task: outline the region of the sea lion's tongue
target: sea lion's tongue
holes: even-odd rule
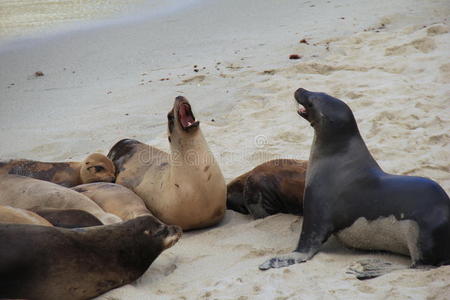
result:
[[[192,125],[195,121],[190,111],[189,105],[183,104],[180,106],[179,115],[182,126],[186,128]]]

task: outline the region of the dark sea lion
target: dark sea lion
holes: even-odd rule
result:
[[[8,205],[14,207],[25,209],[40,209],[44,208],[65,209],[76,209],[83,210],[93,215],[97,218],[104,224],[110,224],[122,221],[118,216],[104,212],[97,204],[87,197],[68,188],[49,182],[19,175],[7,175],[0,175],[0,205]]]
[[[93,183],[80,185],[72,188],[73,190],[83,194],[92,200],[102,208],[106,212],[119,216],[124,221],[136,218],[137,217],[147,215],[152,215],[150,211],[146,207],[144,201],[131,190],[119,184],[99,182],[100,183]]]
[[[76,209],[65,209],[43,208],[38,208],[36,209],[31,209],[31,210],[52,224],[53,226],[67,228],[76,228],[96,226],[103,225],[103,223],[93,215],[84,210]]]
[[[294,253],[270,259],[260,266],[262,270],[286,266],[311,259],[320,249],[321,245],[334,233],[345,245],[353,248],[371,250],[383,250],[411,256],[412,267],[419,265],[443,265],[450,264],[450,199],[444,190],[435,182],[429,179],[420,177],[391,175],[386,173],[381,169],[368,150],[360,134],[351,109],[342,101],[326,94],[310,92],[300,88],[295,94],[295,98],[300,105],[299,114],[308,121],[314,129],[315,134],[308,165],[303,207],[304,211],[303,225],[298,245]]]
[[[193,114],[189,102],[183,97],[179,96],[175,100],[173,108],[168,114],[168,123],[169,139],[171,150],[170,154],[135,140],[126,139],[120,141],[113,146],[108,155],[116,167],[116,183],[123,185],[130,189],[143,199],[148,209],[159,219],[165,223],[177,225],[186,230],[207,227],[218,223],[224,217],[226,206],[226,184],[219,166],[213,156]]]
[[[4,162],[0,162],[0,175],[7,174],[14,174],[52,182],[67,187],[71,187],[85,183],[98,182],[113,182],[115,179],[115,168],[113,163],[105,156],[99,153],[92,153],[83,162],[43,162],[28,160],[12,160]]]
[[[41,300],[59,300],[63,299],[74,300],[90,299],[113,289],[135,281],[144,273],[161,252],[175,244],[181,236],[181,229],[176,226],[166,226],[151,216],[143,216],[126,222],[110,225],[79,229],[69,229],[32,225],[0,224],[0,297],[13,298],[21,298]]]
[[[0,205],[0,223],[7,224],[26,224],[33,225],[52,226],[52,224],[46,219],[31,211],[23,209]]]
[[[278,213],[288,213],[300,215],[302,211],[303,195],[306,173],[307,161],[296,160],[292,159],[276,159],[264,163],[256,167],[250,171],[232,180],[227,186],[227,208],[245,214],[250,214],[255,218],[261,218]]]

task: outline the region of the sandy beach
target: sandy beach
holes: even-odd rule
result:
[[[179,6],[174,1],[158,6],[157,13],[140,11],[139,17],[88,26],[88,19],[66,31],[57,30],[43,34],[22,34],[0,38],[0,159],[23,158],[49,161],[78,160],[95,151],[106,153],[115,142],[127,136],[168,151],[166,115],[177,95],[183,95],[191,102],[194,113],[227,181],[269,159],[278,158],[308,159],[313,133],[309,124],[297,115],[293,94],[298,87],[327,93],[343,100],[352,108],[366,144],[382,168],[389,173],[425,176],[439,182],[446,192],[450,191],[450,1],[382,0],[306,1],[198,0]],[[345,249],[333,237],[311,261],[286,268],[261,272],[257,265],[277,254],[289,253],[295,248],[303,218],[281,214],[258,220],[228,210],[221,225],[213,228],[186,233],[176,245],[162,254],[137,282],[109,292],[97,299],[438,299],[448,299],[450,292],[450,266],[426,270],[408,270],[409,258],[385,253],[369,253]],[[345,271],[356,260],[375,257],[404,265],[405,269],[368,281],[359,281]],[[300,55],[301,59],[289,60],[291,54]]]

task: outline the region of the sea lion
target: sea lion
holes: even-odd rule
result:
[[[28,224],[33,225],[52,226],[52,224],[42,217],[35,213],[31,211],[23,209],[13,207],[9,206],[0,205],[0,223],[15,224]]]
[[[36,208],[31,210],[43,218],[44,218],[54,226],[58,227],[69,228],[78,228],[95,226],[104,225],[100,220],[90,213],[86,211],[78,209],[65,209],[43,208]]]
[[[93,183],[80,185],[72,188],[73,190],[83,194],[92,200],[101,207],[104,211],[119,216],[124,221],[136,218],[137,217],[147,215],[152,215],[150,211],[146,207],[144,201],[131,190],[121,185],[112,183]]]
[[[302,211],[303,193],[306,175],[307,161],[288,159],[276,159],[264,163],[245,173],[231,181],[227,186],[227,208],[237,211],[244,214],[250,214],[255,218],[263,218],[278,213],[288,213],[300,215]]]
[[[113,146],[108,155],[116,167],[116,183],[121,184],[132,190],[143,199],[148,209],[159,219],[167,224],[179,225],[184,230],[202,228],[216,224],[223,218],[226,206],[226,184],[221,171],[212,154],[193,114],[189,102],[183,96],[178,96],[172,109],[168,114],[168,130],[171,155],[158,149],[135,140],[127,139],[121,140]]]
[[[298,245],[293,253],[268,260],[259,267],[264,270],[303,262],[312,258],[331,234],[335,234],[344,244],[353,248],[371,250],[383,250],[411,256],[412,267],[419,265],[441,265],[450,264],[450,199],[441,186],[432,180],[420,177],[392,175],[384,172],[379,166],[368,150],[360,134],[351,109],[342,101],[323,93],[310,92],[299,88],[295,93],[295,98],[301,106],[298,113],[310,123],[315,133],[308,165],[304,198],[304,215],[302,229]]]
[[[42,162],[30,160],[13,160],[0,162],[0,175],[7,174],[14,174],[52,182],[67,187],[71,187],[85,183],[98,182],[114,182],[115,178],[115,168],[113,163],[105,156],[99,153],[94,153],[89,155],[86,159],[81,162]]]
[[[161,252],[175,244],[181,236],[181,229],[176,226],[167,226],[151,216],[144,216],[125,222],[111,225],[77,229],[70,229],[32,225],[0,224],[0,296],[8,298],[21,298],[41,300],[55,300],[64,299],[79,300],[90,299],[113,289],[132,282],[139,278],[148,268]]]
[[[14,207],[25,209],[55,208],[58,209],[78,209],[86,211],[92,214],[96,217],[104,224],[110,224],[122,221],[119,217],[105,212],[95,203],[87,197],[70,189],[61,186],[53,183],[19,175],[0,175],[0,205],[8,205]]]

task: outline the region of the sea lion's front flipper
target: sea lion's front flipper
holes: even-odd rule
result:
[[[371,258],[372,259],[366,259],[357,261],[351,264],[348,269],[346,273],[355,275],[357,279],[362,280],[370,279],[378,277],[389,273],[398,270],[406,269],[407,266],[392,263],[384,260]]]

